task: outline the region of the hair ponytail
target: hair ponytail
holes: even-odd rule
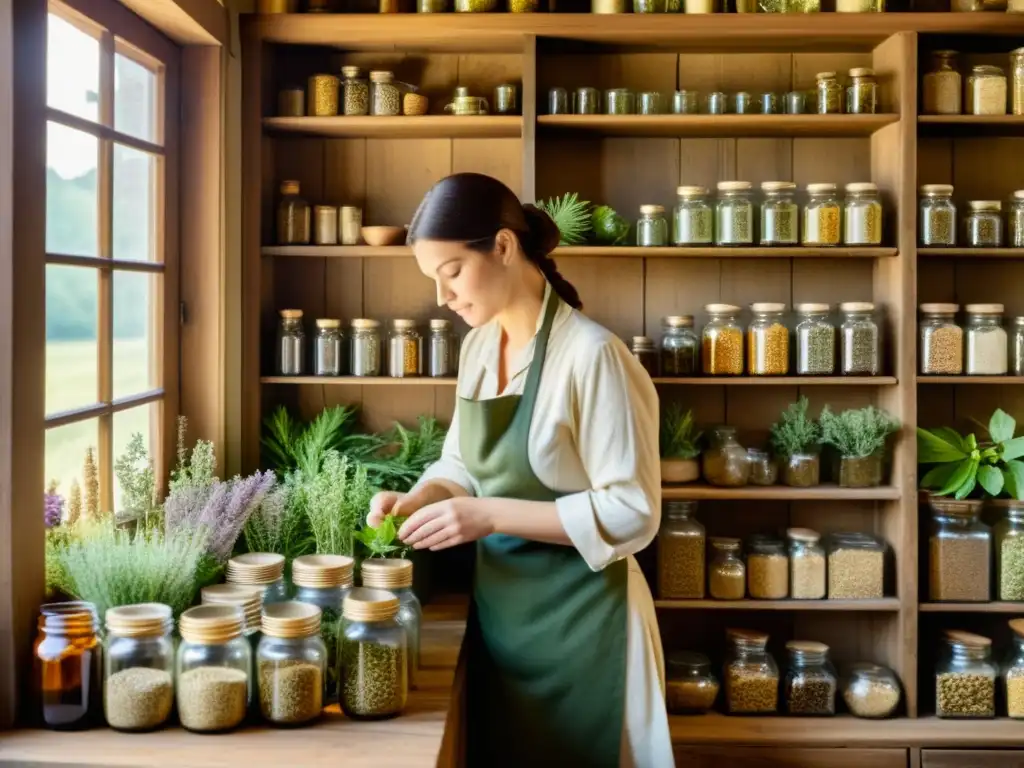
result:
[[[562,276],[550,254],[560,242],[560,232],[551,217],[545,212],[530,204],[525,204],[522,206],[529,230],[528,241],[522,243],[526,257],[538,267],[559,297],[567,304],[577,310],[582,309],[582,303],[577,291],[571,283]]]

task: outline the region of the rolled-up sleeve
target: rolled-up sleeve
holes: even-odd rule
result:
[[[659,453],[659,416],[658,395],[648,375],[616,338],[597,346],[574,371],[573,380],[576,443],[580,459],[590,481],[590,489],[558,498],[556,504],[560,519],[571,541],[591,568],[596,571],[645,547],[652,541],[659,527],[661,498]]]
[[[455,409],[439,460],[428,467],[417,482],[415,488],[431,480],[442,479],[455,483],[463,488],[472,495],[478,495],[473,478],[462,461],[460,449],[459,437],[458,404]]]

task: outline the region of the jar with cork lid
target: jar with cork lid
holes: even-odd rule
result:
[[[277,374],[283,376],[302,375],[305,370],[305,336],[302,323],[303,311],[296,309],[284,309],[279,312],[280,318],[277,336]]]
[[[343,374],[346,358],[340,320],[333,318],[318,318],[316,322],[317,332],[314,349],[313,362],[314,375],[321,376],[339,376]]]
[[[835,369],[835,343],[836,329],[829,317],[831,306],[826,303],[802,303],[796,305],[797,323],[794,331],[796,350],[796,371],[798,375],[832,375]]]
[[[249,643],[254,655],[261,637],[261,618],[263,602],[263,589],[257,586],[248,586],[225,583],[201,588],[201,604],[206,605],[225,605],[239,607],[243,613],[243,635]]]
[[[405,708],[408,692],[408,644],[406,631],[397,619],[400,604],[398,596],[389,591],[361,587],[354,589],[346,596],[343,607],[343,621],[341,639],[341,684],[340,703],[345,714],[354,719],[382,719],[398,715]]]
[[[924,375],[958,375],[963,373],[963,331],[957,322],[955,317],[960,305],[953,303],[922,303],[919,308],[921,316],[919,323],[920,371]]]
[[[875,316],[875,305],[870,302],[844,302],[838,305],[843,318],[840,328],[840,373],[845,376],[873,376],[879,374],[881,365],[879,328]]]
[[[761,208],[760,245],[779,246],[798,244],[799,210],[794,199],[796,184],[792,182],[780,181],[767,181],[760,184],[764,197]]]
[[[1007,711],[1007,716],[1013,719],[1024,719],[1024,619],[1017,619],[1009,620],[1009,625],[1012,632],[1013,646],[1003,667],[1003,675],[1006,693]]]
[[[958,70],[958,52],[951,50],[937,50],[932,52],[930,70],[922,77],[922,110],[924,114],[947,115],[955,115],[962,113],[962,87],[961,76]]]
[[[747,349],[748,353],[747,372],[753,376],[787,375],[789,368],[789,330],[784,321],[786,305],[782,303],[762,302],[751,304],[752,319],[748,327],[747,336]]]
[[[965,220],[965,239],[968,247],[1002,247],[1002,232],[1001,201],[995,200],[974,200],[967,202],[970,210]]]
[[[854,68],[849,71],[850,83],[846,89],[846,112],[850,114],[874,114],[877,109],[877,83],[874,69],[869,68]]]
[[[806,246],[839,246],[841,234],[841,206],[837,191],[837,185],[830,183],[813,183],[806,186],[808,200],[804,207],[802,244]]]
[[[725,537],[714,537],[710,541],[713,554],[709,569],[709,594],[713,599],[724,600],[742,600],[746,593],[746,568],[741,555],[741,539]]]
[[[343,111],[345,116],[364,116],[369,114],[369,85],[366,79],[361,76],[360,67],[348,65],[341,68],[342,75]]]
[[[309,244],[311,237],[311,207],[300,195],[301,187],[299,181],[288,180],[281,182],[280,189],[281,198],[277,208],[277,241],[279,245],[304,245]]]
[[[1007,111],[1007,80],[1004,72],[999,66],[983,65],[973,66],[971,73],[968,77],[966,91],[966,113],[974,115],[1004,115]]]
[[[94,605],[79,600],[63,603],[49,603],[41,606],[37,626],[37,635],[34,645],[35,679],[40,697],[41,721],[46,728],[57,730],[79,730],[89,728],[102,722],[103,706],[102,695],[103,683],[102,648],[99,637],[99,621]]]
[[[170,607],[156,602],[108,608],[105,616],[106,638],[104,660],[104,712],[108,725],[115,730],[134,732],[152,731],[165,724],[171,713],[174,697],[174,644],[172,638],[174,624]]]
[[[362,586],[377,589],[386,590],[397,596],[400,602],[397,617],[398,623],[406,629],[408,648],[408,683],[410,688],[416,688],[420,660],[419,656],[422,619],[422,607],[413,590],[413,564],[411,560],[403,559],[374,559],[364,560],[361,568]]]
[[[263,636],[259,644],[256,656],[256,675],[261,713],[264,719],[275,725],[294,726],[310,723],[320,717],[323,710],[327,652],[325,644],[321,637],[321,610],[315,605],[304,602],[290,601],[264,606],[262,617]]]
[[[990,718],[995,716],[995,686],[999,672],[998,667],[991,659],[991,638],[959,630],[946,630],[944,639],[945,649],[935,667],[936,715],[940,718]]]
[[[740,307],[728,304],[709,304],[704,307],[710,318],[702,333],[702,372],[709,375],[742,375],[744,363],[743,346],[743,331],[738,321]]]
[[[993,303],[991,304],[970,304],[966,305],[965,350],[965,373],[969,375],[1003,375],[1007,373],[1009,360],[1007,331],[1002,324],[1004,305]]]
[[[954,186],[945,184],[933,184],[920,186],[919,218],[920,222],[920,245],[928,247],[956,246],[956,226],[957,210],[952,198]]]
[[[361,377],[370,377],[382,375],[380,325],[379,321],[366,318],[352,319],[351,327],[350,356],[350,367],[351,375]]]
[[[791,528],[787,531],[790,572],[790,596],[794,599],[808,599],[815,600],[824,599],[826,595],[826,562],[825,551],[820,542],[820,533],[806,528]]]
[[[283,555],[272,553],[245,553],[232,558],[227,562],[226,583],[244,586],[259,587],[263,593],[263,605],[288,600],[288,589],[284,579],[285,559]]]
[[[397,116],[401,110],[401,93],[399,87],[394,81],[394,74],[389,71],[372,71],[369,73],[370,85],[369,89],[370,113],[374,116]]]
[[[769,636],[765,633],[742,629],[731,629],[726,631],[729,645],[725,668],[725,701],[727,714],[774,714],[778,707],[779,670],[767,647]]]
[[[415,377],[422,375],[422,336],[417,329],[415,320],[409,319],[395,319],[392,323],[392,328],[388,342],[388,376],[396,378]]]
[[[638,246],[649,247],[659,247],[668,245],[668,226],[665,218],[663,205],[640,205],[640,216],[636,225],[636,241]]]
[[[836,71],[821,72],[816,75],[817,114],[838,114],[842,112],[843,94],[843,89],[836,76]]]
[[[326,649],[325,696],[329,703],[337,701],[339,683],[337,673],[338,651],[338,641],[344,597],[353,589],[354,560],[350,557],[341,555],[307,555],[295,558],[292,564],[292,580],[295,592],[294,600],[316,606],[321,610],[320,633]]]
[[[712,243],[714,231],[714,214],[707,198],[708,192],[707,188],[702,186],[678,186],[677,191],[677,201],[674,209],[672,233],[672,241],[675,246],[707,245]]]
[[[846,193],[843,215],[843,243],[848,246],[876,246],[881,244],[882,236],[882,207],[877,185],[870,182],[857,182],[847,184],[845,188]]]
[[[789,663],[784,685],[786,713],[790,715],[803,716],[831,716],[835,714],[835,700],[838,682],[836,672],[829,659],[829,647],[823,643],[803,640],[792,640],[785,645],[789,654]]]
[[[660,349],[660,368],[662,377],[682,377],[693,376],[698,372],[700,343],[693,329],[694,319],[692,315],[666,316],[662,323],[662,335]]]
[[[745,181],[722,181],[717,184],[718,196],[715,212],[715,244],[723,246],[739,246],[750,245],[753,241],[753,208],[751,200],[752,183]]]
[[[929,600],[937,602],[987,602],[990,598],[992,539],[991,528],[980,520],[982,501],[948,499],[931,496],[930,501],[932,520],[929,538]]]

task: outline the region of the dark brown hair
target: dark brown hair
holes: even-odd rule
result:
[[[575,309],[581,309],[582,305],[577,291],[559,272],[550,254],[558,244],[560,237],[557,227],[547,214],[530,204],[521,204],[513,191],[495,178],[478,173],[458,173],[440,180],[427,193],[417,209],[409,228],[407,242],[411,245],[417,240],[436,240],[462,242],[475,251],[488,254],[494,249],[496,234],[502,229],[508,229],[515,234],[527,259],[537,266],[560,298]]]

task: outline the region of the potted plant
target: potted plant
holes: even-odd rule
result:
[[[819,484],[820,474],[820,440],[821,434],[819,425],[808,416],[809,400],[802,396],[799,401],[790,405],[781,415],[780,420],[771,427],[770,434],[773,450],[782,460],[782,475],[783,483],[792,487],[811,487]]]
[[[832,446],[837,452],[837,461],[834,476],[840,487],[857,488],[880,486],[882,479],[882,467],[885,444],[888,436],[898,431],[900,423],[886,411],[870,406],[858,409],[849,409],[835,415],[826,405],[819,418],[822,444]]]
[[[661,473],[662,482],[670,484],[688,483],[698,479],[701,471],[697,458],[700,453],[698,445],[702,434],[695,431],[695,425],[691,411],[683,409],[678,403],[672,403],[664,411],[661,421],[660,435]]]

